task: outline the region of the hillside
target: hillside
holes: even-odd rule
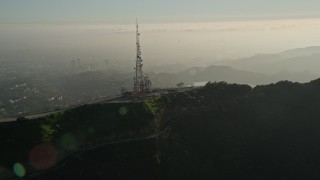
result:
[[[320,47],[316,46],[312,47],[302,48],[289,50],[282,52],[274,54],[259,54],[251,57],[232,60],[215,62],[214,64],[219,65],[224,65],[239,69],[260,73],[270,74],[271,75],[279,73],[284,71],[295,72],[304,72],[304,76],[309,76],[313,74],[319,75],[319,69]]]
[[[203,88],[181,93],[174,93],[136,103],[88,105],[70,110],[64,113],[30,121],[24,121],[0,124],[1,150],[0,179],[5,179],[15,175],[10,169],[14,163],[20,162],[26,170],[25,179],[133,179],[137,178],[142,179],[319,179],[320,175],[318,170],[320,145],[318,141],[320,125],[320,114],[318,110],[320,106],[320,79],[306,84],[294,83],[287,81],[252,88],[247,85],[220,83],[209,83]]]

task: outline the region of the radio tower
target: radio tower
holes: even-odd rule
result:
[[[136,21],[136,59],[135,72],[134,85],[134,89],[133,89],[136,94],[146,93],[149,92],[149,91],[151,87],[151,82],[147,76],[144,76],[144,74],[142,68],[143,64],[142,63],[141,50],[140,41],[140,37],[138,21],[136,18]]]

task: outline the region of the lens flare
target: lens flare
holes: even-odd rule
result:
[[[26,175],[26,171],[24,167],[21,163],[15,163],[13,166],[13,171],[16,176],[20,177],[24,177]]]
[[[33,148],[29,155],[29,159],[31,166],[37,170],[45,170],[50,168],[54,166],[56,163],[58,159],[58,154],[56,150],[52,145],[48,144],[41,144]]]
[[[60,139],[59,143],[61,147],[65,150],[70,151],[76,150],[78,146],[78,143],[76,139],[73,134],[69,133],[65,134],[60,138]]]
[[[128,109],[125,107],[121,107],[119,110],[119,114],[123,116],[127,114],[128,113]]]
[[[87,131],[91,134],[94,134],[95,132],[95,128],[91,127],[87,129],[89,130]]]

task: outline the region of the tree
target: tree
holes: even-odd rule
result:
[[[182,82],[181,82],[177,84],[177,87],[180,88],[184,87],[184,83]]]

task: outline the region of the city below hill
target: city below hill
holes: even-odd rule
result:
[[[87,61],[79,59],[72,59],[70,62],[60,61],[33,59],[26,54],[26,58],[16,57],[8,57],[0,60],[1,64],[0,69],[0,120],[6,118],[21,116],[37,113],[41,113],[55,110],[68,108],[78,104],[88,103],[93,100],[108,96],[119,95],[122,88],[126,88],[128,91],[132,90],[134,73],[133,74],[131,64],[124,61],[118,62],[114,60]],[[224,81],[229,83],[248,84],[252,86],[274,83],[284,80],[295,82],[304,83],[309,82],[320,77],[319,61],[320,47],[308,47],[306,48],[296,49],[274,54],[264,54],[236,60],[227,60],[204,63],[209,65],[201,67],[197,60],[193,63],[161,65],[153,67],[146,67],[145,71],[153,83],[153,88],[176,88],[178,83],[183,83],[186,87],[198,82],[218,81]]]

